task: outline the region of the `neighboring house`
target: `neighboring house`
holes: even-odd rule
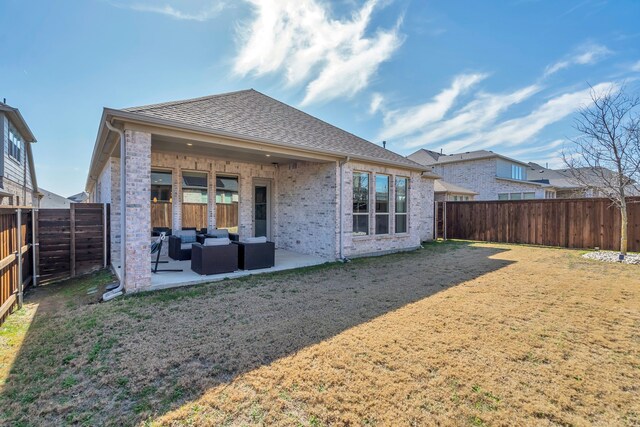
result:
[[[89,198],[89,194],[87,192],[83,191],[83,192],[70,196],[68,198],[71,202],[78,203],[83,203],[87,202]]]
[[[589,185],[583,183],[579,183],[572,175],[571,171],[567,169],[550,169],[535,163],[529,163],[529,168],[527,172],[528,180],[547,184],[555,188],[557,198],[581,198],[606,197],[606,193],[603,189],[602,176],[609,176],[614,180],[613,172],[607,169],[601,168],[597,171],[592,168],[580,168],[578,173],[588,181]],[[639,195],[637,189],[632,186],[628,186],[627,190],[628,196],[635,196]]]
[[[0,101],[0,127],[2,138],[2,143],[0,155],[0,205],[32,206],[37,205],[37,184],[31,145],[37,141],[18,109],[10,106]]]
[[[447,182],[441,179],[437,179],[434,184],[435,201],[473,201],[478,194],[478,193],[460,186]]]
[[[527,174],[528,164],[490,151],[483,150],[447,155],[424,149],[421,149],[408,156],[409,159],[426,166],[448,183],[462,187],[477,193],[475,200],[513,200],[555,198],[555,192],[550,185],[538,182],[531,182],[527,180]]]
[[[69,199],[47,190],[39,187],[38,191],[39,203],[39,207],[42,209],[68,209],[73,202]]]
[[[128,292],[152,288],[149,260],[149,240],[153,227],[169,227],[175,231],[187,227],[236,229],[240,237],[267,236],[278,248],[321,257],[328,260],[413,249],[433,236],[433,175],[423,166],[254,90],[244,91],[125,109],[104,109],[92,158],[86,188],[91,202],[111,202],[111,244],[113,265],[123,263],[125,288]]]

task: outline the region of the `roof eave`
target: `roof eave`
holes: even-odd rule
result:
[[[131,122],[152,125],[162,127],[172,128],[209,135],[258,143],[275,147],[293,149],[312,154],[319,154],[331,156],[336,158],[336,160],[348,157],[352,160],[360,161],[415,171],[424,172],[428,172],[428,168],[415,162],[411,161],[414,165],[401,162],[397,162],[385,159],[378,158],[328,150],[312,149],[296,146],[262,138],[258,138],[226,131],[212,129],[200,126],[186,124],[173,120],[169,120],[117,109],[104,108],[103,113],[90,168],[90,173],[95,164],[98,145],[107,138],[102,136],[105,128],[104,121],[107,120],[118,119],[125,122]],[[88,185],[91,177],[91,172],[87,183]]]
[[[6,112],[10,119],[18,129],[27,142],[32,143],[38,142],[20,112],[18,108],[11,107],[5,104],[6,105],[0,105],[0,111]]]

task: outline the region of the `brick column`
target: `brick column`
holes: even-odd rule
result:
[[[208,214],[207,216],[208,220],[207,226],[209,231],[210,231],[216,228],[216,175],[215,168],[212,163],[208,175]]]
[[[125,258],[126,262],[125,283],[126,292],[134,292],[146,289],[151,286],[150,254],[150,233],[151,229],[150,212],[150,206],[151,134],[142,132],[125,130],[126,144],[126,163],[125,216],[126,220],[125,241]]]
[[[172,190],[172,228],[174,233],[182,229],[182,182],[181,167],[176,167],[172,169],[172,183],[173,181]]]

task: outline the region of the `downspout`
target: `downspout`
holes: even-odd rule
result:
[[[120,218],[121,227],[120,231],[121,247],[120,251],[121,279],[119,285],[114,289],[104,293],[102,299],[104,301],[108,301],[117,297],[124,293],[124,287],[126,276],[126,259],[125,255],[126,243],[126,199],[126,159],[125,136],[123,131],[115,127],[107,120],[105,120],[105,124],[108,129],[119,134],[120,138]]]
[[[350,157],[347,157],[339,162],[340,174],[340,179],[339,202],[339,213],[340,217],[339,222],[339,259],[344,262],[347,261],[343,253],[343,234],[344,212],[343,190],[344,180],[344,165],[350,161]]]

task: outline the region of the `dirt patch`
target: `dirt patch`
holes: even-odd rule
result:
[[[452,243],[428,245],[426,250],[271,275],[132,296],[106,304],[77,306],[35,314],[0,398],[4,418],[15,424],[97,424],[126,425],[141,423],[187,425],[318,425],[530,424],[567,425],[640,423],[640,334],[640,283],[635,266],[599,263],[581,258],[579,252],[505,245]]]

